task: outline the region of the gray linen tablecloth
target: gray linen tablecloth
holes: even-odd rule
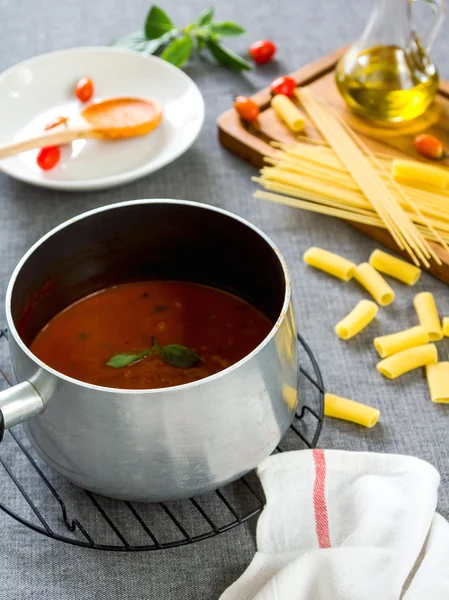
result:
[[[216,116],[229,107],[236,92],[251,93],[268,83],[273,77],[307,63],[357,37],[372,7],[368,0],[246,0],[216,1],[218,18],[239,20],[249,31],[245,39],[233,41],[236,49],[243,52],[252,40],[270,37],[279,45],[278,62],[243,77],[201,61],[185,69],[201,88],[206,104],[206,122],[196,145],[173,165],[136,183],[104,192],[76,194],[60,193],[29,187],[0,174],[0,298],[2,306],[6,284],[13,267],[29,246],[52,227],[83,211],[111,202],[148,197],[186,198],[223,207],[251,220],[277,242],[292,269],[298,325],[319,359],[328,390],[381,407],[381,422],[371,431],[342,422],[326,421],[319,445],[324,448],[413,454],[429,461],[441,472],[439,511],[449,518],[449,408],[430,403],[423,374],[417,371],[393,382],[383,379],[373,368],[376,356],[369,343],[373,335],[407,327],[415,320],[412,302],[414,291],[432,290],[442,312],[449,314],[448,288],[425,274],[414,290],[396,284],[398,296],[393,306],[383,310],[378,323],[349,343],[340,342],[333,333],[334,323],[353,306],[356,298],[364,296],[355,284],[343,285],[322,274],[310,271],[301,261],[302,252],[312,244],[328,248],[359,261],[366,260],[376,244],[341,222],[253,200],[252,168],[222,149],[217,141]],[[245,525],[219,537],[187,547],[152,553],[120,554],[76,548],[46,538],[30,531],[0,512],[0,599],[88,600],[95,599],[215,599],[245,569],[255,550],[254,524]],[[149,5],[148,0],[131,0],[121,3],[104,0],[39,0],[0,0],[0,70],[37,54],[73,46],[108,44],[112,39],[140,27]],[[160,2],[179,23],[187,22],[208,4],[201,0]],[[449,79],[448,44],[448,22],[433,52],[442,75]],[[8,364],[6,344],[0,344],[0,364]],[[5,474],[0,470],[0,501]],[[0,124],[8,115],[0,115]],[[443,352],[447,359],[448,343]]]

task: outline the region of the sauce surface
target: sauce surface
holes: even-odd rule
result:
[[[54,317],[39,333],[30,346],[30,350],[42,361],[56,370],[75,379],[101,386],[128,389],[152,389],[180,385],[204,378],[220,371],[239,361],[259,345],[274,326],[263,314],[240,298],[214,288],[186,282],[170,281],[146,281],[119,285],[101,291],[76,302]],[[153,346],[153,337],[162,345],[177,344],[194,349],[201,361],[188,368],[173,366],[154,353],[137,362],[121,368],[112,368],[105,363],[113,356],[122,353],[140,353]]]

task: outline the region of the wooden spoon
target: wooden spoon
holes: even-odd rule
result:
[[[36,148],[67,144],[77,139],[86,138],[109,139],[119,139],[145,135],[157,128],[161,121],[162,115],[161,107],[155,101],[136,98],[114,98],[91,104],[85,107],[80,114],[51,129],[44,132],[38,136],[0,146],[0,159],[15,155]]]

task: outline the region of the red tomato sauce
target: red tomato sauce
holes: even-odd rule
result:
[[[257,347],[274,326],[262,313],[238,297],[210,287],[186,282],[170,281],[143,281],[110,287],[74,303],[53,318],[38,334],[29,349],[42,361],[54,369],[75,379],[101,386],[128,389],[153,389],[179,385],[202,379],[220,371],[239,361]],[[153,337],[160,345],[178,344],[194,350],[201,360],[189,368],[178,367],[166,362],[155,352],[141,360],[120,368],[114,368],[105,364],[114,356],[121,353],[139,353],[153,347]]]

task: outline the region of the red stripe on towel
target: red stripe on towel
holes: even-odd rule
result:
[[[315,466],[315,478],[313,494],[316,530],[318,542],[320,548],[331,548],[330,539],[328,514],[325,494],[326,476],[326,466],[325,451],[321,449],[314,449],[313,455]]]

